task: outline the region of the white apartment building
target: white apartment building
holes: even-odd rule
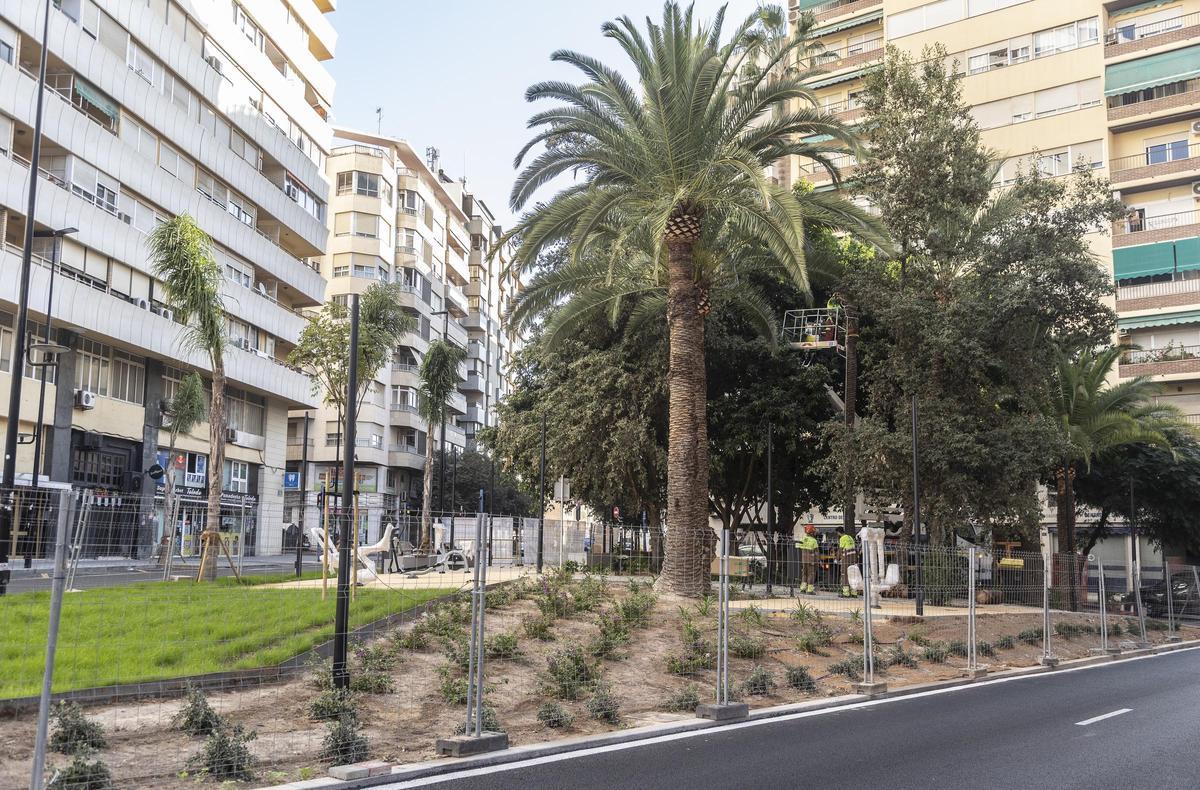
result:
[[[327,167],[327,177],[334,187],[328,214],[333,233],[320,272],[329,281],[325,298],[343,302],[378,281],[401,283],[405,308],[418,319],[418,328],[395,349],[391,363],[382,370],[358,373],[374,377],[357,419],[356,478],[363,540],[376,541],[386,520],[399,524],[420,508],[426,442],[442,447],[442,426],[427,426],[418,413],[419,367],[431,341],[443,337],[468,351],[444,431],[447,452],[473,447],[478,430],[494,423],[497,402],[508,393],[503,373],[512,349],[499,327],[513,281],[490,254],[502,233],[486,204],[439,168],[435,149],[419,154],[406,141],[338,127]],[[316,524],[317,492],[338,487],[341,437],[336,410],[326,407],[293,413],[288,426],[288,468],[300,474],[305,490],[305,524]],[[303,514],[289,509],[290,519],[299,524]]]
[[[246,553],[273,553],[281,549],[288,410],[315,406],[308,379],[282,364],[304,325],[299,309],[320,304],[326,287],[317,263],[327,244],[326,203],[331,188],[324,172],[332,137],[327,115],[335,86],[323,63],[332,57],[337,36],[324,14],[335,9],[332,0],[55,0],[49,19],[47,83],[34,226],[44,231],[74,227],[56,255],[49,239],[35,249],[30,301],[32,323],[44,336],[49,285],[53,275],[53,339],[69,348],[47,388],[43,472],[50,480],[98,490],[112,517],[97,520],[87,539],[93,556],[143,556],[164,534],[160,513],[151,503],[162,487],[143,472],[160,462],[184,489],[182,549],[191,553],[204,520],[204,489],[209,473],[224,479],[223,528],[243,536]],[[207,370],[207,360],[181,347],[180,332],[150,271],[144,236],[157,222],[187,212],[212,236],[224,273],[230,344],[227,354],[229,427],[224,470],[208,469],[208,425],[179,440],[180,452],[168,460],[160,406],[189,369]],[[0,0],[0,269],[0,387],[9,383],[28,186],[43,17],[41,0]],[[35,433],[39,389],[34,370],[27,368],[20,417],[22,434]],[[32,445],[22,444],[17,470],[27,476],[32,467]],[[17,534],[22,538],[44,547],[45,536]]]

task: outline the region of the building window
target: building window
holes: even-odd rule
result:
[[[110,369],[110,349],[103,344],[83,337],[79,342],[76,352],[76,389],[91,392],[101,396],[109,395]]]
[[[259,436],[265,435],[265,406],[263,400],[257,396],[231,389],[227,392],[226,405],[227,426],[232,429]]]
[[[14,50],[12,46],[6,42],[0,41],[0,59],[12,65],[14,61]]]
[[[140,405],[144,403],[145,373],[145,367],[141,360],[123,352],[114,350],[112,354],[111,381],[111,397],[120,400]]]
[[[159,146],[159,166],[166,171],[190,187],[196,185],[195,170],[194,165],[168,144],[164,142]]]
[[[385,239],[391,239],[391,227],[383,218],[378,215],[360,212],[340,212],[335,217],[335,236],[353,235],[370,238]]]
[[[125,486],[127,454],[76,449],[72,452],[72,474],[74,482],[95,487],[123,490]]]
[[[1189,147],[1187,138],[1147,145],[1145,151],[1147,164],[1152,165],[1189,158]]]
[[[226,459],[223,466],[222,485],[223,490],[239,493],[249,493],[249,464],[241,461]]]

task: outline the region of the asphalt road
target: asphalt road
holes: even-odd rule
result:
[[[1200,788],[1200,649],[1084,669],[969,686],[951,691],[873,703],[859,707],[681,737],[669,736],[657,742],[578,753],[568,759],[544,758],[542,762],[387,785],[392,789],[430,787],[452,790],[607,790],[631,788],[661,790],[833,788],[862,788],[866,790],[1034,788],[1105,790]]]

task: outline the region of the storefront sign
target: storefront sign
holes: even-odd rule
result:
[[[300,472],[285,472],[283,478],[283,488],[286,490],[299,490],[300,486]]]

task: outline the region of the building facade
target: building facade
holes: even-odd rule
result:
[[[361,293],[377,281],[401,284],[404,308],[417,319],[417,329],[405,337],[384,369],[358,372],[372,378],[357,419],[356,476],[362,540],[376,542],[386,523],[405,524],[420,509],[427,442],[453,455],[473,447],[479,430],[495,423],[496,404],[508,392],[504,372],[512,349],[499,324],[509,296],[511,279],[493,252],[502,233],[486,204],[440,168],[435,148],[419,153],[403,140],[337,127],[326,174],[334,189],[328,210],[332,232],[327,255],[320,260],[321,272],[328,282],[326,299],[346,304],[351,294]],[[293,412],[288,427],[288,462],[304,492],[290,499],[289,521],[308,526],[319,524],[320,491],[340,488],[341,432],[336,410],[325,407]],[[419,414],[419,366],[432,341],[444,338],[468,351],[445,425],[428,426]],[[453,466],[445,472],[447,489],[453,477]]]
[[[1200,0],[789,0],[792,22],[803,12],[814,13],[826,74],[816,83],[819,104],[850,124],[862,119],[863,75],[880,65],[887,44],[920,55],[925,47],[941,42],[963,77],[963,92],[982,131],[982,143],[1006,157],[997,184],[1011,181],[1019,168],[1035,166],[1048,176],[1066,175],[1080,161],[1106,175],[1130,214],[1090,240],[1095,253],[1113,273],[1121,343],[1134,347],[1121,358],[1119,376],[1149,375],[1164,386],[1161,400],[1178,406],[1191,421],[1200,425]],[[831,182],[827,172],[795,157],[779,165],[775,175],[786,184],[805,178],[819,188]],[[856,161],[847,154],[838,163],[843,176],[852,179]]]
[[[282,364],[304,325],[300,311],[323,301],[325,285],[318,262],[326,247],[329,183],[325,174],[332,136],[328,116],[334,86],[326,67],[337,38],[325,14],[335,9],[333,0],[56,0],[50,10],[43,137],[36,170],[31,162],[43,2],[0,0],[0,268],[0,384],[7,390],[10,375],[26,375],[19,419],[22,434],[41,433],[43,477],[96,491],[117,514],[87,537],[95,555],[142,556],[164,535],[161,513],[152,503],[162,486],[144,472],[159,462],[184,490],[181,549],[191,551],[205,519],[204,491],[209,475],[221,475],[225,489],[222,528],[238,535],[248,553],[275,553],[281,548],[288,412],[315,405],[307,378]],[[145,238],[158,222],[188,212],[212,238],[223,271],[228,328],[228,424],[225,469],[208,468],[208,425],[178,439],[179,452],[169,459],[161,406],[190,369],[206,375],[208,360],[180,343],[182,332],[151,272]],[[12,371],[17,287],[25,228],[30,221],[42,232],[76,228],[60,241],[36,239],[29,305],[35,334],[45,340],[47,313],[53,314],[52,340],[68,348],[48,378],[43,426],[37,426],[39,386],[36,370]],[[33,466],[32,444],[21,444],[17,470],[28,478]],[[39,178],[35,216],[25,216],[29,178]]]

